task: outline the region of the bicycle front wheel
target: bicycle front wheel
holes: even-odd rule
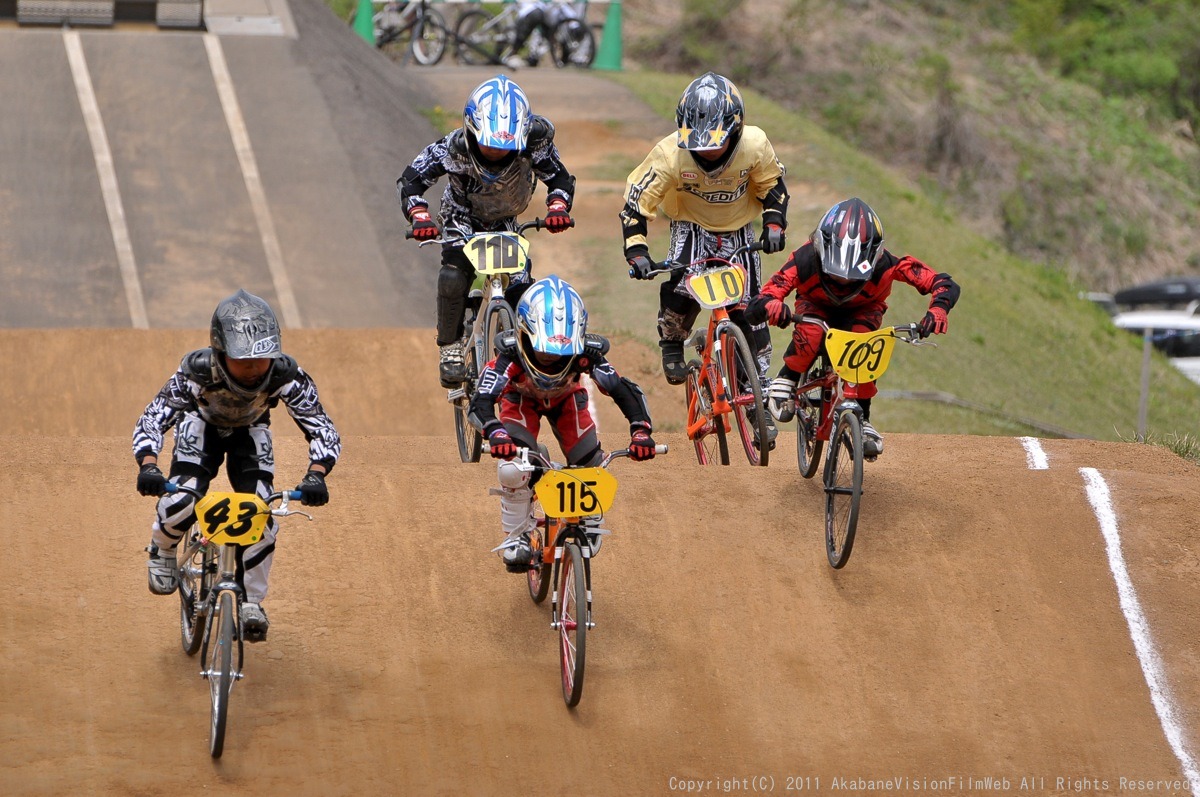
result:
[[[201,547],[195,545],[200,535],[194,527],[177,549],[180,559],[177,563],[179,570],[180,623],[182,649],[188,656],[195,655],[202,645],[206,620],[205,608],[215,577],[215,546],[210,545]],[[188,558],[182,558],[190,551]]]
[[[456,48],[456,58],[461,64],[474,66],[500,63],[500,53],[507,40],[503,24],[492,24],[493,16],[482,9],[473,9],[462,15],[457,24],[455,32]]]
[[[731,323],[724,326],[719,333],[721,344],[721,365],[724,380],[731,394],[730,399],[743,447],[751,466],[767,466],[770,449],[761,381],[759,377],[757,361],[750,348],[741,329]]]
[[[481,367],[493,358],[495,351],[495,338],[499,333],[515,329],[515,316],[512,309],[506,301],[495,300],[489,303],[486,309],[483,343],[484,357],[485,362],[481,363]]]
[[[596,51],[595,38],[589,26],[577,19],[565,19],[556,24],[551,37],[551,53],[557,67],[589,68],[595,59]]]
[[[210,687],[211,703],[210,752],[212,757],[217,758],[222,755],[227,722],[231,689],[235,675],[233,671],[233,648],[235,644],[236,603],[232,592],[224,592],[219,597],[216,612],[210,632],[215,631],[215,640],[209,640],[206,662],[206,671]]]
[[[446,49],[448,36],[444,17],[435,9],[426,7],[423,17],[416,22],[411,43],[413,58],[419,64],[427,66],[436,65],[442,58]]]
[[[714,415],[712,411],[713,399],[710,385],[703,378],[703,367],[699,361],[693,360],[688,363],[688,375],[685,384],[685,397],[687,409],[687,423],[688,435],[692,439],[699,464],[729,464],[728,443],[723,417]]]
[[[825,535],[828,560],[832,568],[839,569],[847,563],[854,543],[863,479],[862,426],[858,415],[852,411],[842,411],[838,417],[825,463],[824,480],[826,497],[825,516]]]
[[[557,585],[560,608],[558,620],[558,628],[560,636],[560,660],[563,697],[568,707],[574,707],[580,700],[583,689],[588,612],[587,592],[582,553],[577,542],[571,540],[564,547]]]

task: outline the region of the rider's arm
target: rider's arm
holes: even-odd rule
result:
[[[755,189],[755,195],[760,201],[763,207],[763,224],[776,224],[785,229],[787,225],[786,215],[789,197],[784,181],[785,167],[778,159],[769,141],[764,136],[761,156],[751,171],[750,180]]]
[[[397,182],[397,196],[407,219],[411,218],[412,212],[417,207],[428,208],[428,202],[424,196],[425,192],[441,177],[448,173],[443,162],[448,157],[450,135],[426,147],[403,172]]]
[[[195,397],[192,386],[181,365],[145,409],[135,425],[132,441],[133,454],[139,465],[148,461],[155,462],[163,446],[165,432],[175,424],[181,411],[194,405]]]
[[[894,267],[895,278],[913,286],[923,295],[930,295],[929,309],[940,308],[948,312],[957,303],[961,287],[946,273],[937,273],[920,261],[910,256],[906,255],[897,261]],[[885,251],[885,257],[895,257]]]
[[[310,470],[317,464],[325,474],[332,470],[341,452],[341,440],[333,422],[322,406],[314,380],[297,365],[288,380],[271,393],[282,401],[296,424],[302,431],[309,445]]]
[[[495,405],[508,384],[511,370],[514,366],[513,361],[502,352],[484,368],[479,378],[476,391],[471,400],[469,415],[479,424],[485,437],[503,424],[495,415]]]
[[[657,144],[638,167],[631,172],[627,179],[623,208],[620,214],[624,239],[624,248],[627,258],[634,247],[642,247],[648,251],[648,223],[656,217],[658,209],[668,192],[678,182],[674,162],[667,155],[666,147],[675,148],[676,133],[672,133]]]
[[[567,203],[566,211],[571,209],[575,192],[575,177],[569,173],[561,161],[559,152],[554,142],[554,127],[545,117],[533,116],[527,146],[536,176],[547,186],[547,204],[554,199],[561,199]]]
[[[644,425],[647,432],[652,431],[652,424],[646,399],[640,387],[632,381],[619,375],[611,364],[601,354],[589,348],[586,355],[587,360],[585,367],[601,392],[611,397],[631,425]]]

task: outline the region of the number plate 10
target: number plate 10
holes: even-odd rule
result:
[[[201,532],[206,539],[217,544],[252,545],[261,540],[269,514],[269,506],[253,494],[225,492],[210,492],[197,502],[196,513]]]
[[[548,472],[536,483],[535,492],[546,517],[584,517],[604,514],[609,510],[613,502],[617,488],[617,479],[604,468],[578,468],[566,470]]]
[[[742,268],[734,265],[727,265],[721,267],[708,269],[688,276],[686,284],[689,292],[703,308],[710,310],[739,303],[743,298],[746,285],[746,273]]]

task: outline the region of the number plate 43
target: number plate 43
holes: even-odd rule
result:
[[[269,508],[266,503],[253,494],[225,492],[210,492],[197,502],[196,513],[201,532],[206,539],[217,544],[252,545],[261,540],[269,514]]]
[[[548,472],[536,483],[535,492],[544,512],[547,517],[583,517],[607,514],[613,502],[617,488],[617,479],[604,468],[577,468],[566,470]]]

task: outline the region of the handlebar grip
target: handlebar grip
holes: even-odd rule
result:
[[[657,444],[655,447],[656,454],[660,455],[668,453],[669,448],[667,444]]]
[[[297,490],[293,490],[289,491],[285,491],[285,494],[289,500],[301,500],[302,496],[301,491]]]
[[[411,228],[405,232],[405,239],[413,239],[414,237],[412,229]]]

